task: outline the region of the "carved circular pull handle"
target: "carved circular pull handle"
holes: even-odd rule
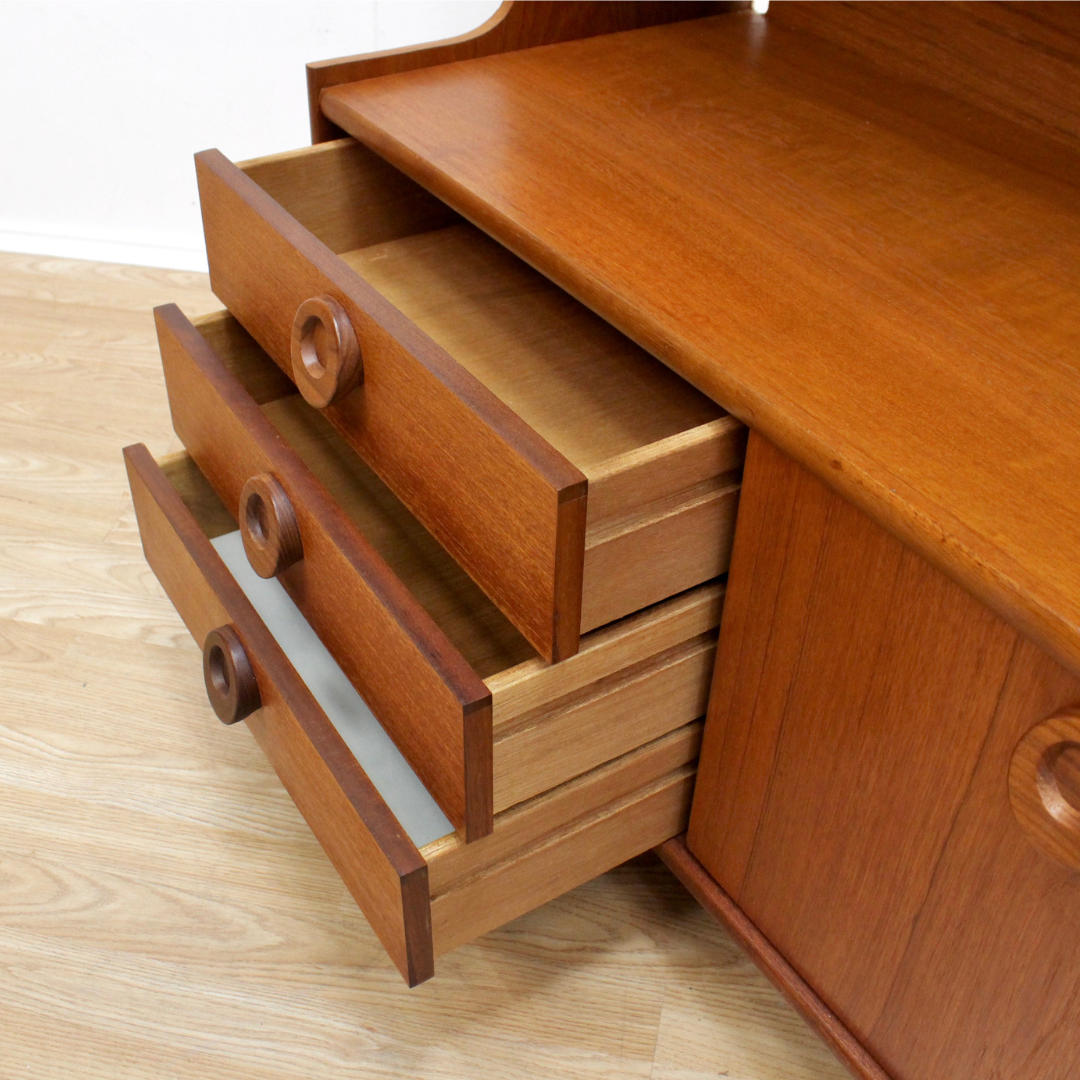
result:
[[[255,675],[243,645],[232,626],[226,625],[210,631],[203,644],[203,674],[209,701],[219,719],[229,726],[244,719],[261,706],[261,699]]]
[[[257,574],[264,578],[273,578],[304,557],[298,523],[289,498],[279,482],[270,474],[258,474],[248,480],[242,489],[238,514],[243,545],[250,564]]]
[[[314,407],[321,409],[345,396],[363,379],[363,367],[360,349],[349,317],[339,302],[323,294],[304,301],[298,309],[293,322],[291,338],[291,359],[293,379],[305,400]]]
[[[1080,870],[1080,708],[1067,709],[1036,725],[1017,744],[1012,757],[1009,774],[1009,794],[1014,815],[1032,843],[1046,856],[1074,870]]]

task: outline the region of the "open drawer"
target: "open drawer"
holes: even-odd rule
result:
[[[449,819],[470,842],[490,834],[495,815],[564,783],[705,714],[724,589],[720,582],[707,583],[584,636],[578,655],[553,666],[542,659],[447,553],[281,373],[240,325],[225,311],[191,323],[172,305],[156,310],[163,365],[175,429],[216,495],[228,510],[227,532],[239,525],[254,561],[275,549],[263,576],[277,578]]]
[[[745,438],[743,426],[611,327],[359,143],[347,139],[236,166],[214,150],[196,156],[212,289],[349,443],[435,536],[546,660],[574,655],[580,635],[727,571]]]
[[[691,723],[497,817],[491,836],[467,846],[437,809],[419,780],[393,751],[356,735],[346,702],[332,723],[213,545],[210,537],[231,538],[232,519],[188,455],[176,455],[159,466],[141,444],[124,452],[146,557],[196,640],[203,645],[208,691],[217,710],[229,710],[226,720],[244,719],[404,977],[412,986],[432,976],[435,957],[568,890],[686,828],[701,722]],[[344,700],[339,688],[331,686],[327,700]],[[348,684],[337,670],[338,684]]]

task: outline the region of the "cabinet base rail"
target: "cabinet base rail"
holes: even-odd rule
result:
[[[655,852],[692,895],[731,935],[772,983],[808,1022],[858,1080],[892,1080],[837,1016],[820,998],[705,869],[687,847],[684,834],[666,841],[655,848]]]

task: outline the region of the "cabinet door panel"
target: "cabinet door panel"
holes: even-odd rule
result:
[[[957,1077],[1039,1080],[1073,1080],[1080,1064],[1080,875],[1041,854],[1020,828],[1010,806],[1007,779],[1013,750],[1030,727],[1064,707],[1080,704],[1080,682],[1026,641],[1020,642],[994,724],[912,936],[912,940],[887,1003],[868,1040],[880,1060],[895,1076],[945,1080]]]
[[[688,843],[692,851],[758,927],[860,1038],[866,1037],[884,1006],[992,722],[1017,641],[1016,632],[796,464],[755,435],[749,448],[735,549]]]

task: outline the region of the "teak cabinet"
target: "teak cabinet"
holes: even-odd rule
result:
[[[1080,649],[1080,391],[1075,352],[1080,333],[1080,13],[1076,4],[774,4],[765,17],[738,3],[508,3],[478,32],[431,47],[309,65],[313,147],[237,165],[212,150],[197,157],[212,284],[229,310],[192,325],[173,307],[157,313],[170,406],[188,454],[157,464],[139,447],[126,452],[146,553],[203,649],[208,691],[223,720],[245,718],[409,983],[431,976],[437,955],[651,846],[733,932],[857,1076],[903,1080],[1063,1080],[1080,1072]],[[398,791],[265,624],[281,604],[326,647],[327,664],[371,706]],[[263,599],[248,564],[280,592]]]

